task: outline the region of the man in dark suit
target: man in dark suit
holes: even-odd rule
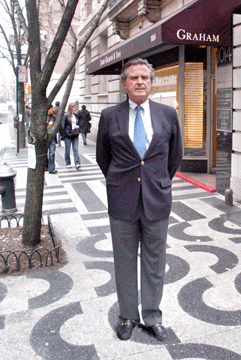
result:
[[[102,110],[97,138],[97,161],[106,179],[108,204],[113,248],[117,293],[120,310],[120,320],[117,330],[117,336],[122,340],[129,340],[135,326],[139,325],[153,335],[160,342],[166,338],[166,332],[162,324],[162,313],[159,307],[162,298],[166,259],[166,242],[168,226],[168,220],[171,209],[172,196],[171,191],[171,181],[178,167],[182,157],[181,135],[176,112],[174,108],[154,102],[148,99],[155,73],[152,67],[146,60],[138,58],[130,61],[124,65],[121,74],[121,79],[128,96],[128,100],[118,105]],[[139,243],[140,247],[141,291],[142,319],[144,324],[140,324],[140,317],[138,309],[138,297],[137,264]]]

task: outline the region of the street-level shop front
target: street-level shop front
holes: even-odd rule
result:
[[[180,11],[165,21],[160,21],[134,36],[122,42],[86,66],[86,73],[90,75],[101,74],[119,74],[122,66],[127,60],[139,56],[146,59],[153,64],[156,76],[150,97],[155,101],[167,104],[177,109],[183,140],[183,160],[180,167],[180,172],[211,173],[216,171],[216,190],[222,193],[231,186],[231,177],[233,126],[233,114],[235,110],[235,120],[241,130],[240,108],[234,108],[233,97],[233,27],[241,29],[239,20],[240,15],[235,15],[235,22],[233,26],[233,14],[241,13],[241,1],[233,0],[228,3],[224,0],[198,0]],[[236,198],[240,197],[239,188],[241,181],[241,159],[240,164],[240,169],[237,175],[237,191],[235,190]],[[241,146],[236,151],[238,157]]]

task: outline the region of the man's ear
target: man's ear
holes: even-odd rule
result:
[[[122,82],[123,88],[123,94],[124,94],[128,93],[126,91],[126,85],[125,87],[126,82],[124,81]]]

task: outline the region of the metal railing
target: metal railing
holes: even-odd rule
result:
[[[53,249],[48,249],[43,247],[35,248],[30,248],[22,250],[5,250],[0,252],[0,273],[5,274],[9,272],[10,266],[9,264],[12,257],[15,259],[15,271],[21,271],[21,261],[25,256],[25,261],[27,258],[28,268],[30,270],[33,266],[33,259],[36,267],[36,262],[39,267],[48,266],[53,266],[56,262],[59,263],[59,245],[56,239],[50,217],[48,212],[44,212],[42,216],[43,221],[45,215],[47,218],[48,229],[52,240],[53,245]],[[9,215],[0,215],[0,228],[5,228],[18,227],[23,226],[24,216],[23,214],[13,214]]]

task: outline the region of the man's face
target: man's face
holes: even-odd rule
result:
[[[152,82],[149,69],[146,65],[142,64],[138,64],[140,65],[133,65],[129,66],[127,70],[126,69],[127,76],[125,81],[123,81],[123,85],[125,89],[128,94],[130,100],[137,104],[141,104],[145,102],[148,98],[149,94],[151,90]]]

